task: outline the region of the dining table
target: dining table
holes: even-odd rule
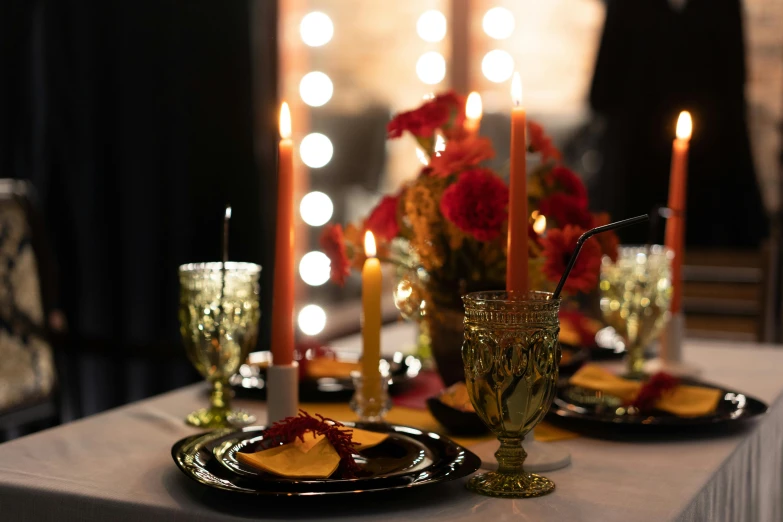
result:
[[[546,443],[558,445],[572,454],[570,466],[544,474],[556,483],[555,492],[539,498],[509,499],[482,497],[465,489],[467,478],[401,491],[316,497],[253,497],[214,491],[186,477],[172,460],[171,447],[178,439],[204,431],[184,424],[184,415],[207,402],[207,383],[193,385],[0,444],[0,521],[145,521],[222,522],[245,520],[336,520],[411,521],[599,521],[603,522],[670,521],[780,521],[783,517],[783,346],[722,341],[687,339],[683,351],[685,362],[699,371],[699,378],[754,396],[768,404],[768,411],[732,430],[667,435],[600,438],[580,434]],[[415,347],[415,327],[402,323],[385,327],[381,335],[384,352]],[[440,429],[426,411],[399,405],[390,411],[388,421],[430,429]],[[264,401],[237,398],[235,405],[254,414],[262,425],[267,418]],[[334,342],[335,350],[357,350],[360,342],[357,335]],[[344,403],[320,406],[353,421],[352,413]],[[460,440],[469,449],[485,440]],[[306,405],[318,412],[319,405]]]

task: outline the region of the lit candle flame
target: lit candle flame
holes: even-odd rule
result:
[[[291,136],[291,117],[289,107],[287,102],[283,102],[281,108],[279,122],[279,129],[280,135],[282,139],[289,139]]]
[[[230,219],[232,216],[232,208],[231,206],[227,206],[225,209],[225,219]]]
[[[482,117],[483,109],[481,96],[476,91],[470,93],[467,99],[465,110],[465,114],[467,119],[473,120],[477,120]]]
[[[520,76],[518,72],[514,72],[512,79],[511,88],[511,95],[514,106],[521,106],[522,102],[522,85]]]
[[[682,111],[679,115],[676,128],[676,135],[678,139],[685,140],[690,140],[692,133],[692,127],[693,127],[691,115],[688,111]]]
[[[439,131],[436,135],[435,143],[433,149],[435,156],[440,156],[442,151],[444,151],[446,147],[446,142],[442,134]]]
[[[546,229],[546,217],[543,215],[538,215],[535,219],[533,226],[533,230],[539,235],[543,233]]]
[[[377,253],[375,240],[372,232],[368,230],[365,234],[364,243],[365,249],[365,253],[367,257],[375,257]]]

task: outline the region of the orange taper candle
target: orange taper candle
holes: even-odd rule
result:
[[[380,363],[381,313],[382,274],[380,261],[376,256],[377,252],[374,237],[371,231],[367,231],[364,239],[367,258],[363,266],[362,275],[362,337],[363,341],[362,366],[364,394],[367,399],[381,400],[380,374],[379,367]]]
[[[506,287],[507,291],[524,292],[529,291],[528,274],[528,206],[526,164],[526,114],[524,109],[521,105],[522,89],[519,73],[515,71],[512,82],[511,93],[514,104],[511,117],[510,176],[508,219],[508,245]]]
[[[673,288],[671,310],[673,314],[681,311],[682,301],[682,270],[685,245],[684,241],[685,231],[685,223],[687,176],[687,166],[689,143],[692,132],[692,124],[691,115],[686,111],[682,111],[679,116],[676,129],[676,138],[673,143],[668,206],[672,212],[666,223],[665,245],[673,251],[672,270],[671,277]]]
[[[280,139],[278,153],[278,186],[274,276],[273,287],[272,332],[271,346],[274,365],[289,365],[293,363],[294,349],[294,328],[293,323],[294,303],[294,200],[293,143],[291,139],[291,119],[288,104],[283,102],[280,114]]]
[[[481,96],[476,92],[471,92],[468,96],[465,108],[465,119],[464,128],[467,134],[473,136],[478,135],[483,111]]]

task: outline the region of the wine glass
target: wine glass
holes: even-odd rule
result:
[[[257,264],[229,262],[224,265],[217,263],[186,264],[179,267],[180,289],[180,305],[179,310],[180,330],[189,360],[211,385],[210,406],[193,412],[186,417],[187,424],[207,428],[248,425],[256,419],[245,412],[231,410],[230,403],[233,393],[229,385],[229,378],[236,373],[251,348],[256,346],[260,313],[259,302],[259,278],[261,267]]]
[[[464,339],[462,354],[468,393],[476,413],[500,441],[500,449],[495,453],[498,463],[498,470],[475,476],[468,482],[468,488],[478,493],[490,496],[516,498],[541,496],[552,491],[555,485],[550,479],[524,471],[523,464],[527,455],[522,446],[523,438],[545,417],[554,396],[558,375],[558,365],[561,353],[558,341],[560,299],[552,299],[552,294],[547,292],[523,292],[490,291],[472,293],[462,297],[465,306]]]
[[[668,317],[672,292],[671,279],[671,263],[674,253],[669,249],[660,245],[650,246],[626,246],[619,248],[617,261],[613,262],[607,255],[602,259],[600,288],[601,294],[600,307],[606,321],[624,341],[627,352],[626,364],[629,376],[641,376],[645,360],[644,353],[646,346],[658,336]]]

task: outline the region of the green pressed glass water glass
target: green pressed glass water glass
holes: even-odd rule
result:
[[[257,342],[260,313],[259,300],[259,278],[261,267],[257,264],[228,262],[225,267],[225,277],[223,277],[222,263],[204,263],[183,265],[179,268],[180,290],[180,305],[179,309],[180,329],[188,358],[199,372],[211,384],[210,407],[191,412],[186,419],[188,424],[205,428],[248,425],[256,420],[245,412],[232,410],[230,404],[233,393],[228,382],[230,377],[236,373],[250,350]]]
[[[642,377],[645,360],[644,350],[660,333],[667,319],[672,295],[671,274],[672,250],[660,245],[649,246],[625,246],[618,249],[618,258],[614,263],[608,256],[602,259],[600,289],[601,294],[600,305],[606,323],[612,326],[625,343],[627,352],[626,361],[628,375],[632,377]]]
[[[555,393],[558,376],[558,365],[561,353],[558,341],[559,325],[558,316],[560,301],[547,292],[519,293],[500,291],[470,293],[462,298],[465,306],[464,337],[462,353],[468,392],[475,411],[500,441],[500,447],[496,454],[498,470],[474,476],[468,483],[468,489],[488,496],[518,498],[541,496],[554,490],[555,484],[547,478],[525,471],[523,465],[527,455],[523,448],[523,439],[546,415]]]

